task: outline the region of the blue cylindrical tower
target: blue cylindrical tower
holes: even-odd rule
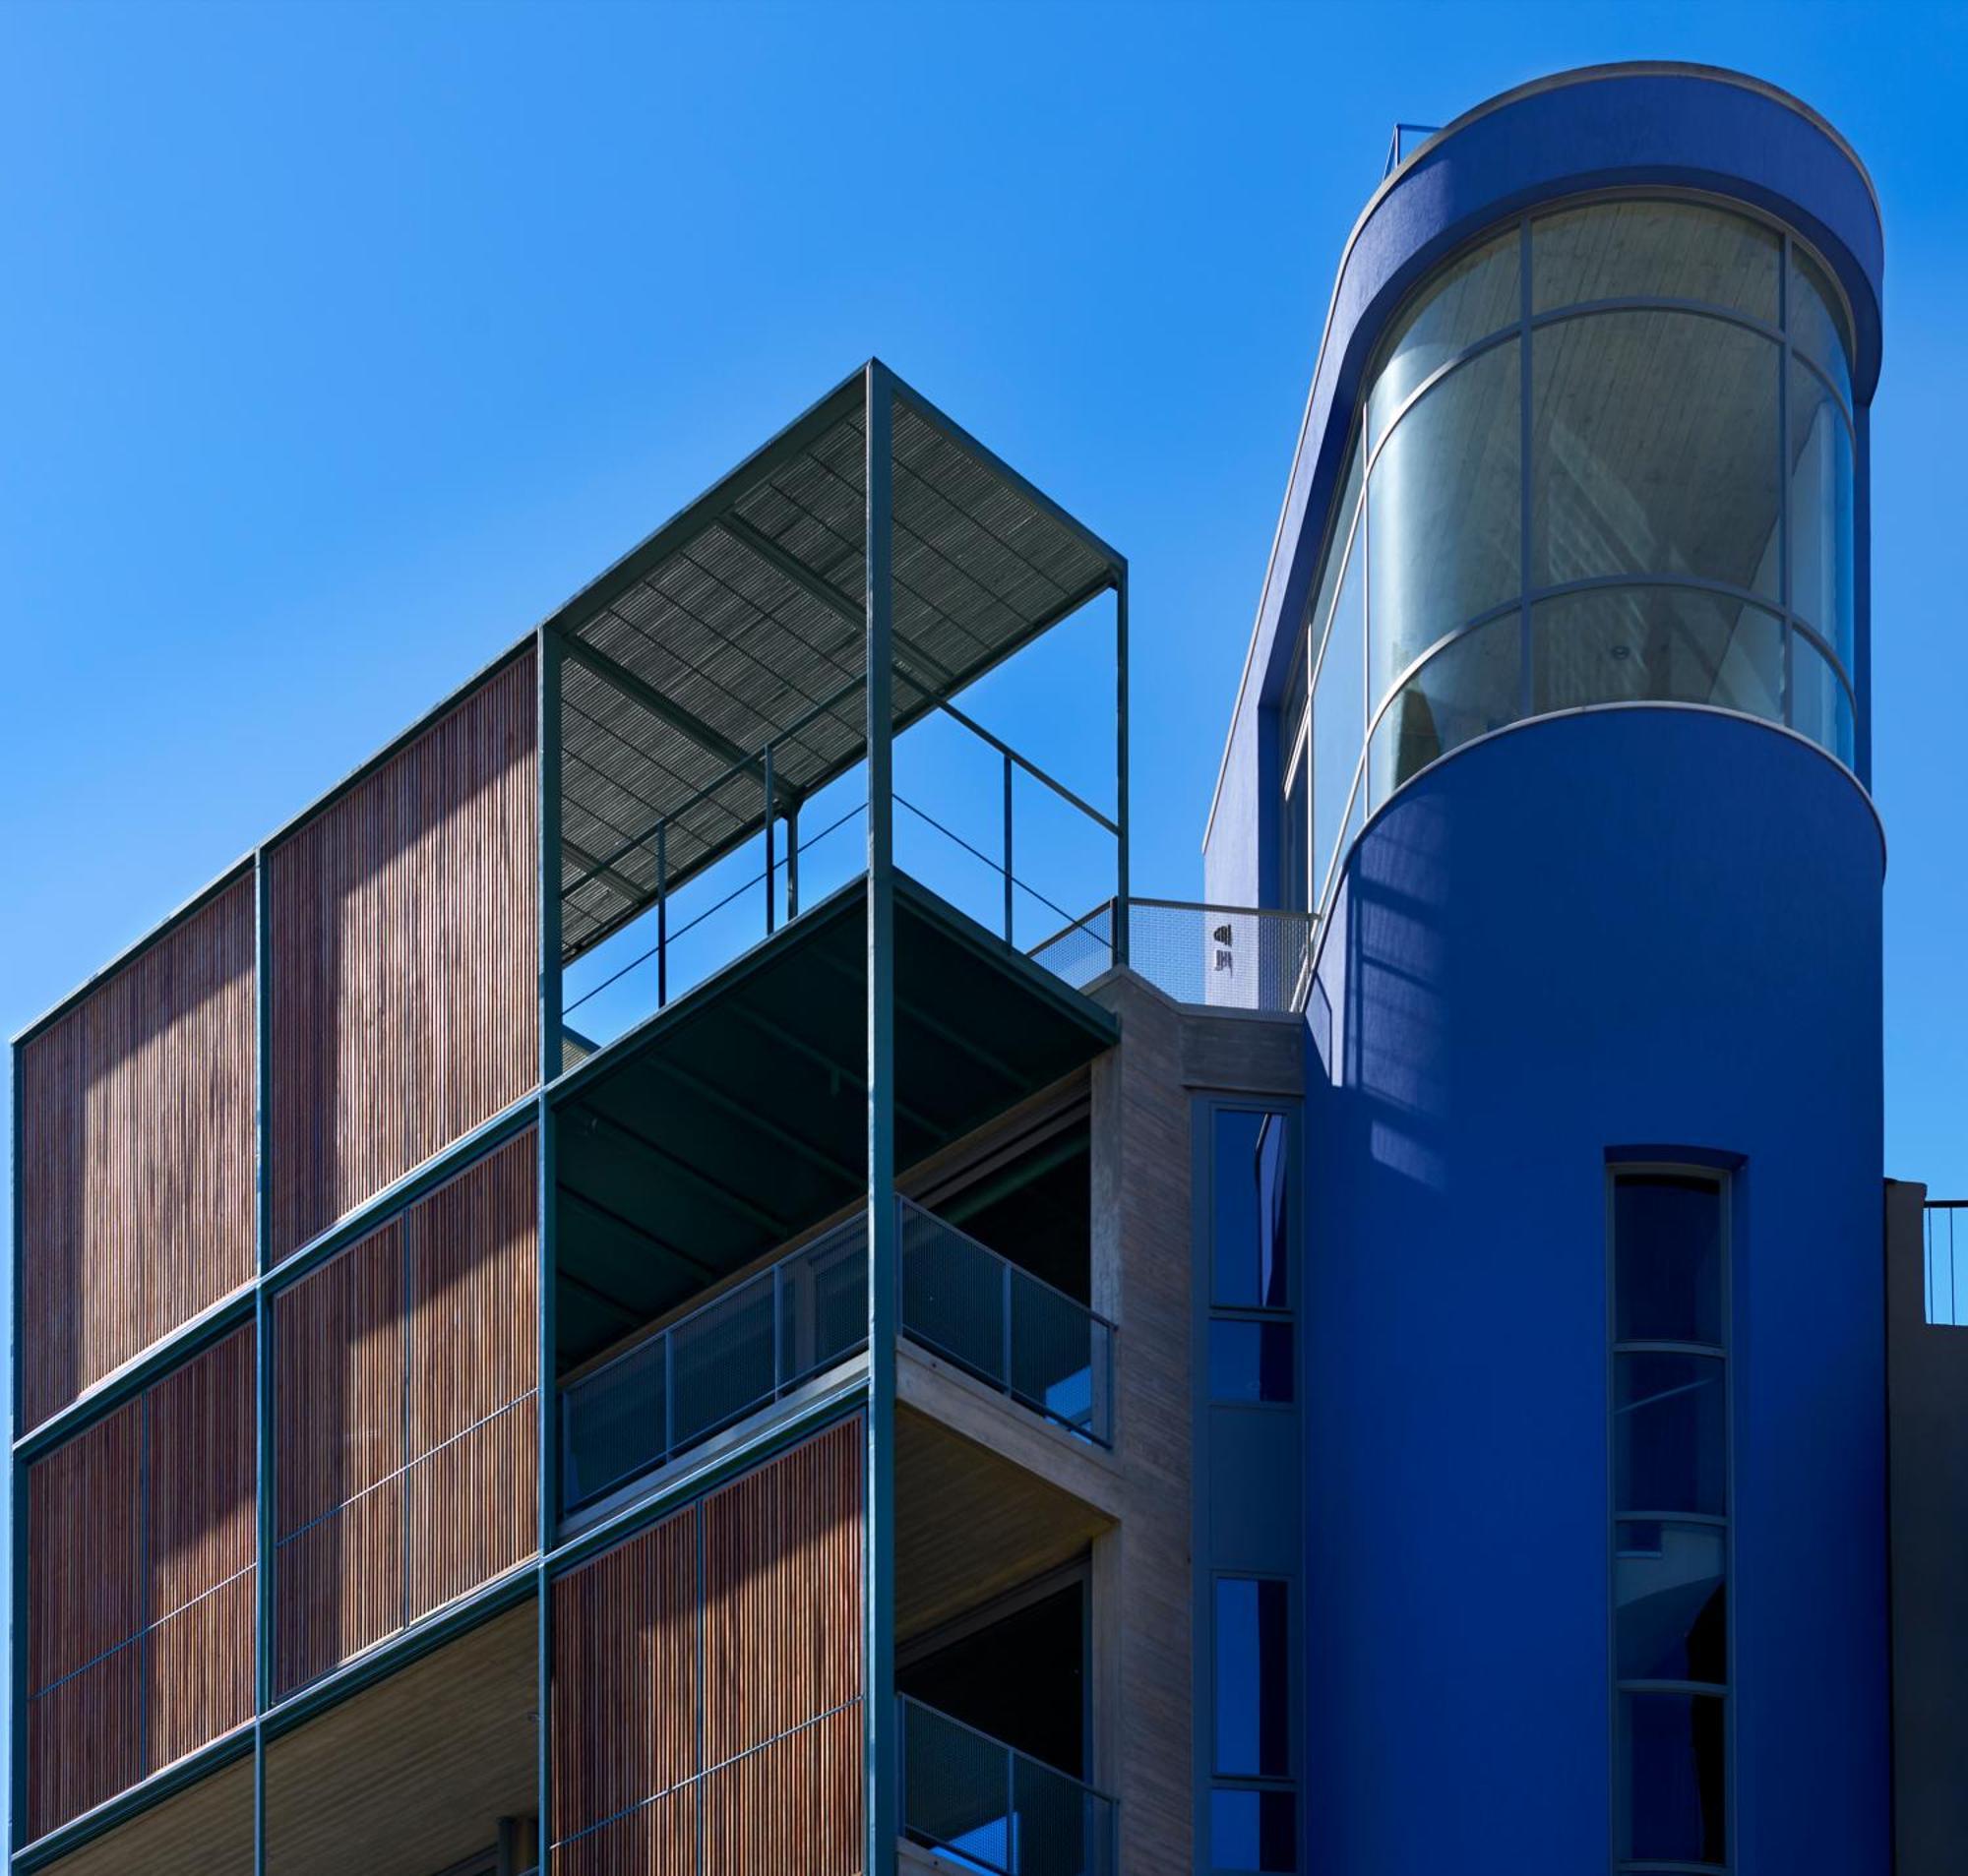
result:
[[[1322,911],[1307,1028],[1305,1857],[1327,1876],[1667,1869],[1887,1876],[1889,1851],[1881,1226],[1880,829],[1870,799],[1867,411],[1879,361],[1880,224],[1864,168],[1821,119],[1765,85],[1704,68],[1642,66],[1575,72],[1496,98],[1430,139],[1377,193],[1347,246],[1210,842],[1211,897],[1250,893]]]

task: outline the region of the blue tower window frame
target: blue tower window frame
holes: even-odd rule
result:
[[[1608,1470],[1609,1863],[1616,1876],[1670,1870],[1723,1876],[1736,1869],[1735,1597],[1733,1432],[1732,1275],[1736,1250],[1734,1163],[1718,1155],[1608,1159],[1605,1186],[1605,1251],[1608,1350]],[[1645,1187],[1711,1194],[1714,1230],[1712,1309],[1700,1309],[1698,1266],[1690,1312],[1673,1321],[1662,1297],[1631,1281],[1635,1245],[1630,1241],[1622,1270],[1621,1193]],[[1634,1634],[1622,1626],[1622,1566],[1654,1566],[1671,1581],[1667,1545],[1677,1539],[1684,1549],[1714,1546],[1720,1583],[1688,1623],[1684,1660],[1633,1659]],[[1706,1724],[1719,1747],[1720,1859],[1705,1841],[1691,1855],[1634,1842],[1633,1768],[1640,1761],[1665,1784],[1678,1778],[1703,1831],[1701,1770],[1675,1762]],[[1675,1403],[1692,1473],[1679,1503],[1626,1502],[1646,1467],[1628,1444],[1623,1465],[1622,1417],[1649,1403]],[[1689,1410],[1706,1384],[1695,1377],[1711,1365],[1719,1391],[1711,1416]],[[1719,1679],[1694,1653],[1710,1647],[1715,1626],[1723,1629]],[[1635,1292],[1651,1315],[1629,1310]]]

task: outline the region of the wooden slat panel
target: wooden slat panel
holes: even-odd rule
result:
[[[271,969],[271,1229],[276,1255],[283,1255],[525,1092],[537,1078],[536,956],[535,696],[531,653],[511,662],[400,752],[347,791],[267,856]]]
[[[36,1424],[152,1343],[251,1278],[254,1259],[254,891],[250,877],[233,884],[154,943],[23,1048],[21,1057],[22,1338],[21,1399],[24,1425]]]
[[[751,1876],[760,1871],[800,1871],[802,1876],[857,1876],[863,1865],[863,1713],[858,1701],[709,1773],[705,1780],[706,1876]]]
[[[406,1427],[409,1616],[421,1615],[515,1564],[537,1545],[537,1422],[532,1381],[538,1365],[536,1135],[529,1128],[414,1206],[405,1218],[410,1297]]]
[[[536,1134],[529,1128],[477,1161],[275,1300],[278,1687],[289,1690],[517,1564],[537,1548],[537,1295]]]
[[[690,1781],[697,1767],[698,1647],[698,1514],[694,1506],[554,1582],[553,1840],[560,1845]],[[634,1828],[610,1832],[611,1845],[582,1850],[578,1861],[565,1861],[557,1850],[556,1869],[608,1870],[639,1836]],[[649,1824],[659,1839],[667,1827]]]
[[[29,1833],[37,1837],[251,1718],[254,1661],[255,1422],[252,1331],[243,1328],[160,1379],[142,1395],[34,1464],[30,1473],[29,1635]]]
[[[397,1628],[402,1616],[403,1223],[397,1219],[345,1250],[274,1300],[275,1364],[277,1687],[287,1692]]]
[[[861,1690],[861,1434],[856,1421],[829,1429],[712,1494],[705,1503],[706,1752],[713,1766],[844,1704]]]
[[[696,1818],[702,1802],[708,1867],[732,1873],[797,1869],[805,1876],[849,1876],[861,1867],[861,1639],[862,1421],[857,1417],[818,1434],[554,1584],[553,1821],[554,1876],[646,1876],[694,1869]],[[702,1723],[698,1693],[700,1648],[705,1675]]]
[[[150,1454],[148,1489],[149,1609],[153,1626],[146,1653],[147,1770],[157,1769],[250,1719],[253,1711],[256,1523],[256,1429],[253,1333],[242,1328],[149,1389]]]

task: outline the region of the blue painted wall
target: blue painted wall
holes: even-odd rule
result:
[[[1700,1147],[1743,1155],[1734,1262],[1736,1788],[1740,1870],[1886,1876],[1888,1830],[1881,1213],[1880,832],[1853,780],[1797,738],[1708,712],[1640,706],[1536,721],[1456,753],[1413,782],[1367,827],[1348,862],[1343,909],[1329,923],[1309,1025],[1306,1268],[1308,1866],[1326,1876],[1584,1876],[1609,1864],[1608,1347],[1603,1180],[1609,1147]]]

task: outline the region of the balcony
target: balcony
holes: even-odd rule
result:
[[[898,1700],[900,1823],[903,1841],[933,1851],[944,1863],[993,1876],[1113,1876],[1116,1866],[1115,1801],[1088,1785],[920,1701],[905,1697]]]
[[[857,1215],[689,1310],[562,1387],[560,1427],[564,1512],[586,1510],[768,1410],[861,1352],[866,1345],[866,1220]],[[899,1318],[902,1335],[1021,1407],[1101,1447],[1112,1446],[1114,1326],[1085,1305],[913,1201],[897,1198],[900,1229]]]
[[[1316,919],[1309,913],[1133,897],[1125,901],[1125,943],[1117,946],[1117,917],[1122,901],[1109,900],[1060,929],[1030,951],[1033,959],[1068,984],[1082,988],[1113,966],[1121,949],[1129,966],[1178,1003],[1218,1010],[1290,1013],[1302,1004],[1311,958]]]

